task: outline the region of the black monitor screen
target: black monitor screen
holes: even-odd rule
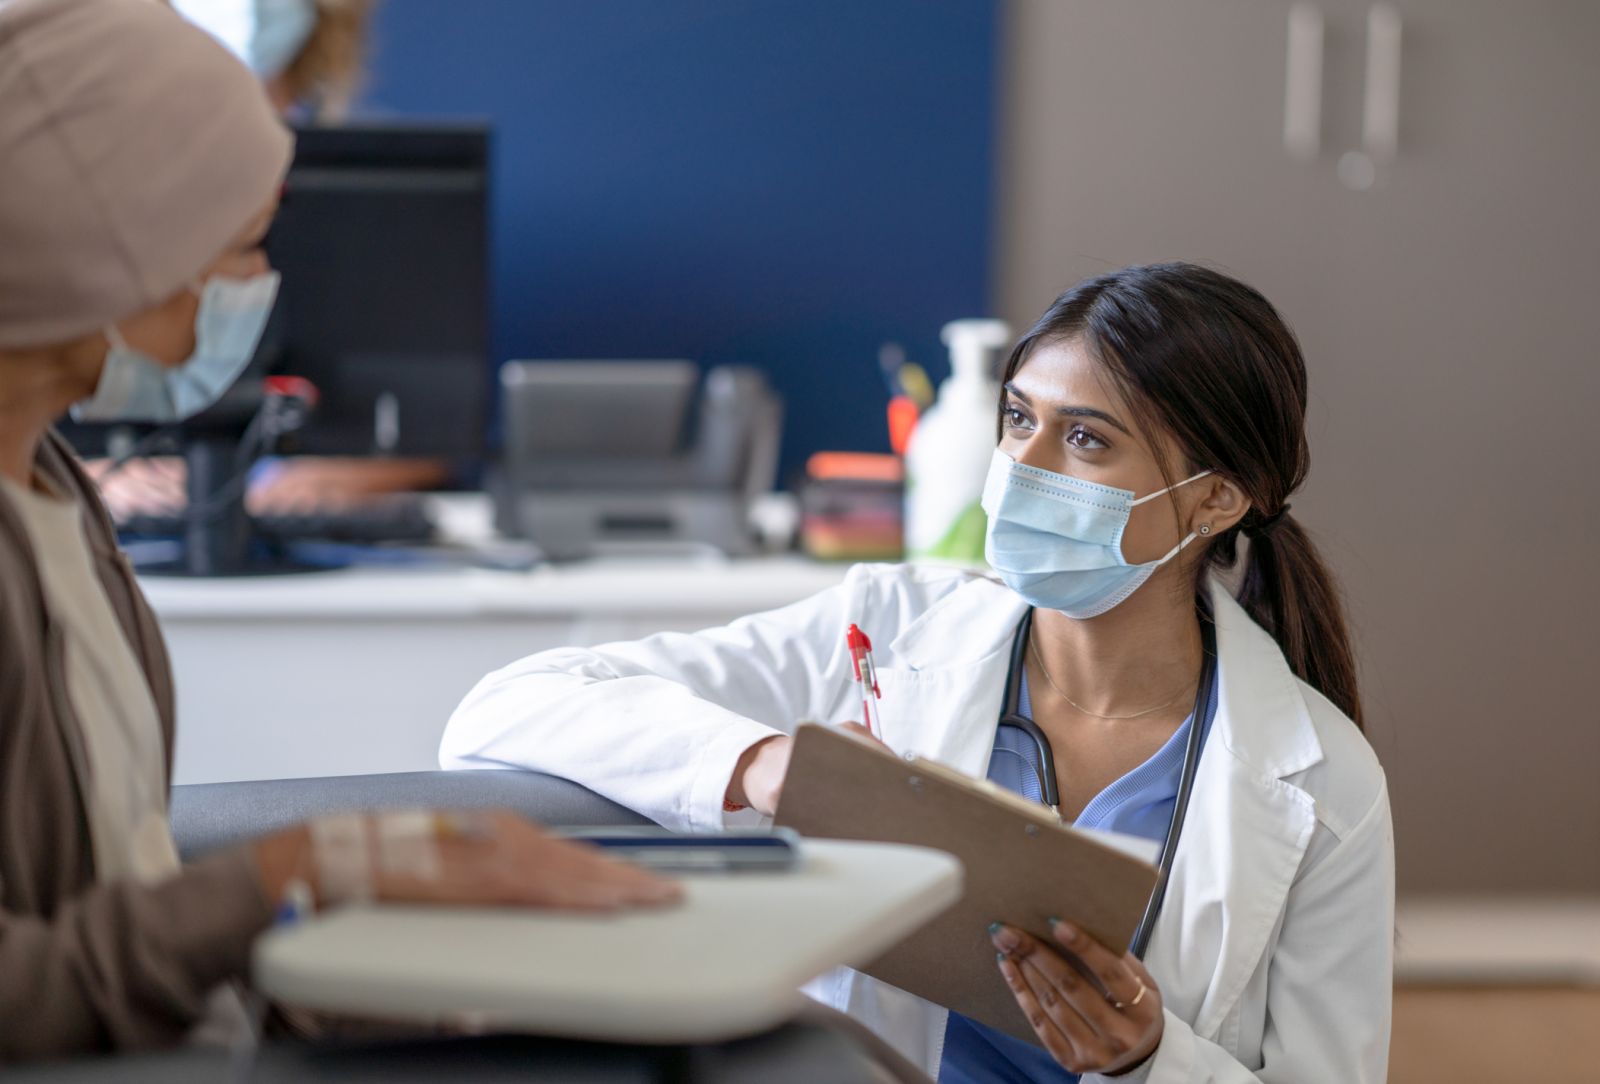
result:
[[[279,303],[260,354],[272,372],[306,377],[321,391],[320,405],[307,426],[292,437],[294,453],[353,455],[380,454],[477,459],[483,451],[489,382],[487,256],[488,132],[480,127],[332,127],[301,129],[281,206],[265,244],[271,263],[283,275]]]

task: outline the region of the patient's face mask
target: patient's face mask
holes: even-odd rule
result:
[[[129,346],[113,325],[103,331],[110,346],[94,395],[72,407],[71,414],[78,421],[127,421],[169,423],[183,420],[211,406],[235,382],[253,358],[275,301],[280,279],[278,272],[268,271],[244,280],[214,277],[193,290],[200,298],[195,324],[196,345],[193,354],[179,366],[168,367]]]
[[[988,517],[986,553],[988,562],[1012,590],[1036,607],[1060,611],[1070,617],[1081,619],[1102,615],[1126,599],[1197,536],[1193,531],[1160,559],[1136,565],[1127,563],[1120,545],[1133,508],[1211,473],[1203,472],[1167,488],[1138,498],[1130,491],[1104,486],[1019,463],[996,449],[987,477],[981,504]]]

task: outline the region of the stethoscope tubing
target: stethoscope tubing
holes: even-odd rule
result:
[[[1187,811],[1202,748],[1204,715],[1215,679],[1215,628],[1208,614],[1202,614],[1203,668],[1196,696],[1174,808],[1158,859],[1158,877],[1139,924],[1130,942],[1129,951],[1138,958],[1143,958],[1163,903]],[[1023,671],[1033,615],[1031,607],[1019,624],[1014,640],[999,726],[1011,726],[1024,732],[1035,743],[1040,759],[1039,783],[1044,803],[1059,813],[1060,802],[1052,748],[1048,737],[1034,721],[1020,713],[1020,676]]]

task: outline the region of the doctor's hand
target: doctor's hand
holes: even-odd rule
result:
[[[740,757],[725,795],[725,801],[737,806],[748,806],[771,818],[777,810],[792,751],[793,738],[784,734],[765,739],[748,748]],[[864,725],[854,722],[844,722],[837,727],[879,742]]]
[[[1120,957],[1073,924],[1052,920],[1052,932],[1061,949],[1042,943],[1024,931],[997,923],[989,929],[997,954],[997,965],[1022,1011],[1045,1047],[1060,1065],[1074,1073],[1118,1074],[1137,1067],[1157,1050],[1164,1028],[1163,1004],[1159,989],[1142,963],[1130,953]]]

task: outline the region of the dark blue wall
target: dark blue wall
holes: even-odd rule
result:
[[[915,358],[945,371],[937,330],[946,319],[988,313],[997,40],[996,0],[383,0],[376,23],[365,113],[489,119],[495,127],[495,357],[690,357],[705,363],[744,362],[764,368],[788,402],[785,475],[817,448],[887,448],[875,350],[884,339],[902,340]]]

